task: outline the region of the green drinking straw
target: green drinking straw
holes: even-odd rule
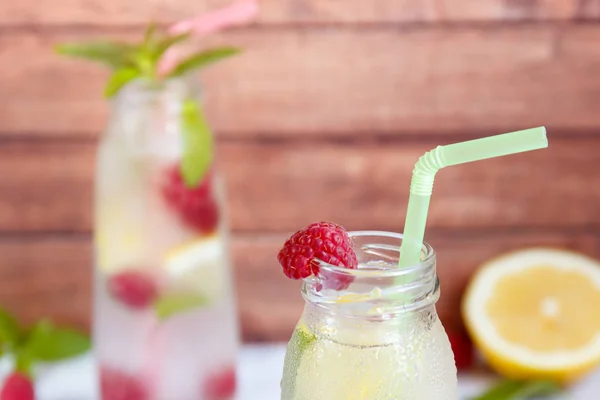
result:
[[[400,250],[399,267],[405,267],[415,265],[419,262],[422,248],[428,210],[434,182],[435,175],[439,169],[449,166],[512,154],[544,148],[548,146],[545,127],[537,127],[530,129],[438,147],[424,154],[415,165],[410,187],[410,193],[404,229],[404,234]]]

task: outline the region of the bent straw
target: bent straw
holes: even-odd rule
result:
[[[404,230],[404,234],[400,249],[399,268],[418,264],[420,258],[430,199],[432,193],[435,175],[439,169],[449,166],[544,148],[548,146],[545,127],[538,127],[530,129],[509,133],[438,147],[424,154],[415,165],[410,187],[410,192]]]

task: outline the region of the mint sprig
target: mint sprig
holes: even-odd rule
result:
[[[147,28],[140,43],[126,43],[119,41],[97,41],[57,45],[57,51],[64,55],[99,62],[111,68],[112,72],[105,86],[104,93],[107,98],[111,98],[118,94],[127,84],[139,78],[143,78],[151,83],[159,83],[167,79],[175,78],[206,67],[238,53],[238,49],[231,47],[216,47],[197,52],[181,60],[169,71],[160,76],[158,69],[161,59],[170,48],[187,40],[191,37],[188,33],[172,35],[160,29],[152,22]],[[214,159],[214,147],[213,136],[199,103],[193,99],[184,100],[181,113],[181,125],[183,148],[183,153],[180,167],[183,180],[188,187],[193,188],[204,178]]]
[[[530,399],[535,397],[552,395],[560,392],[561,388],[554,382],[546,380],[527,381],[509,380],[504,380],[499,383],[480,396],[474,398],[471,400],[523,400]]]
[[[30,376],[35,362],[51,362],[73,357],[91,349],[91,343],[89,337],[83,333],[73,329],[57,326],[48,320],[42,320],[29,329],[23,329],[12,315],[5,310],[0,309],[0,347],[4,353],[12,354],[15,361],[15,370]]]
[[[171,35],[161,30],[152,22],[145,31],[143,39],[137,43],[130,43],[109,40],[74,43],[66,43],[56,46],[56,51],[63,55],[98,62],[108,67],[113,71],[104,91],[107,98],[112,97],[118,93],[121,88],[131,81],[137,78],[142,78],[157,82],[167,79],[181,76],[195,70],[203,68],[225,58],[232,56],[238,53],[237,49],[229,47],[219,47],[203,50],[195,53],[182,60],[169,72],[164,76],[159,76],[157,71],[160,60],[168,49],[189,39],[190,35],[186,33],[175,35]]]

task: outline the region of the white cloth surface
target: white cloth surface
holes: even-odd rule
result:
[[[238,400],[279,400],[279,383],[281,376],[283,359],[285,352],[285,344],[272,344],[270,345],[247,345],[242,348],[239,359],[239,375],[240,379]],[[37,379],[36,388],[40,400],[98,400],[96,394],[96,384],[93,378],[95,370],[92,354],[87,354],[65,362],[41,369]],[[467,399],[483,390],[497,378],[486,373],[459,375],[460,400]],[[572,389],[568,395],[562,395],[557,399],[582,400],[595,400],[600,399],[600,372],[591,375]],[[9,361],[5,360],[0,364],[0,372],[6,373]]]

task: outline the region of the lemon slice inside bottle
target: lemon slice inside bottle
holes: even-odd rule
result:
[[[209,237],[200,237],[173,249],[165,255],[163,266],[170,278],[176,282],[203,295],[210,303],[224,295],[226,277],[229,272],[226,263],[224,243],[220,235],[213,235]]]

